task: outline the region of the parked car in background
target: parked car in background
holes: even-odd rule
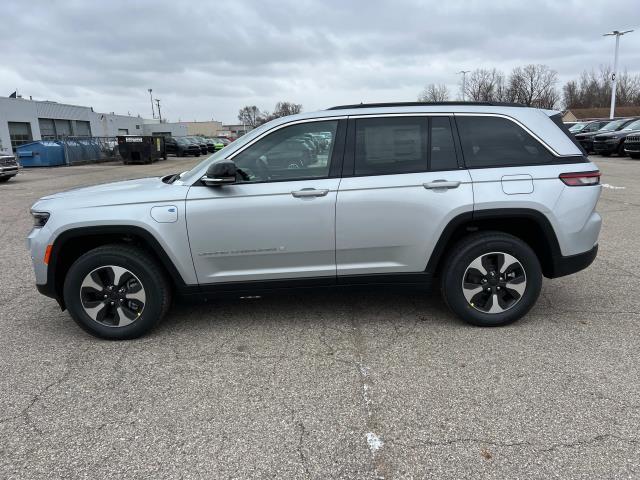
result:
[[[194,138],[200,142],[206,145],[207,147],[207,152],[212,154],[215,150],[215,142],[211,139],[207,137],[201,136],[197,136]]]
[[[214,138],[217,140],[225,146],[226,146],[233,142],[232,141],[226,137],[220,136]]]
[[[210,140],[214,143],[215,147],[215,151],[216,151],[220,150],[225,147],[228,143],[226,145],[220,138],[216,137],[215,137]]]
[[[11,178],[16,175],[19,171],[19,165],[15,159],[14,155],[8,155],[0,154],[0,182],[7,182]]]
[[[640,119],[637,119],[629,123],[621,129],[617,131],[605,133],[600,133],[594,136],[593,143],[594,153],[606,156],[616,153],[620,156],[625,156],[625,139],[631,134],[640,133]]]
[[[589,121],[579,122],[570,127],[569,131],[573,134],[594,132],[599,130],[612,120],[606,119],[608,120],[595,120]]]
[[[207,154],[208,152],[208,148],[207,143],[203,141],[198,139],[199,138],[192,136],[188,136],[190,137],[184,137],[188,140],[199,147],[201,151],[201,154]]]
[[[190,141],[183,137],[167,137],[165,140],[165,146],[167,154],[173,154],[179,157],[183,157],[188,155],[201,156],[201,151],[200,146]]]
[[[636,118],[627,118],[625,119],[612,120],[599,130],[587,133],[581,133],[574,135],[577,141],[580,143],[587,153],[593,153],[593,142],[596,135],[608,133],[623,129],[626,125],[634,121]]]

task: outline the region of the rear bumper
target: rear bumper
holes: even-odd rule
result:
[[[597,243],[592,249],[579,254],[568,256],[562,256],[554,257],[552,271],[548,278],[556,278],[572,274],[587,268],[592,264],[597,255],[598,249]]]

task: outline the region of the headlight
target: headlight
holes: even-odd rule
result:
[[[42,228],[47,222],[50,216],[50,214],[46,212],[41,212],[31,211],[31,213],[34,219],[34,228]]]

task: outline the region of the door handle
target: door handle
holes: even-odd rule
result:
[[[423,183],[424,189],[449,189],[456,188],[462,183],[459,181],[436,180],[428,183]]]
[[[322,189],[318,190],[313,188],[307,188],[297,191],[291,191],[292,196],[297,198],[314,197],[322,197],[327,195],[329,191],[328,189]]]

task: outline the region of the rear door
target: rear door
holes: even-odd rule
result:
[[[388,274],[423,272],[440,234],[451,219],[461,213],[473,211],[473,196],[469,174],[458,162],[457,149],[450,115],[435,116],[407,116],[363,117],[350,119],[344,171],[337,198],[336,213],[336,260],[339,279],[357,275]]]

